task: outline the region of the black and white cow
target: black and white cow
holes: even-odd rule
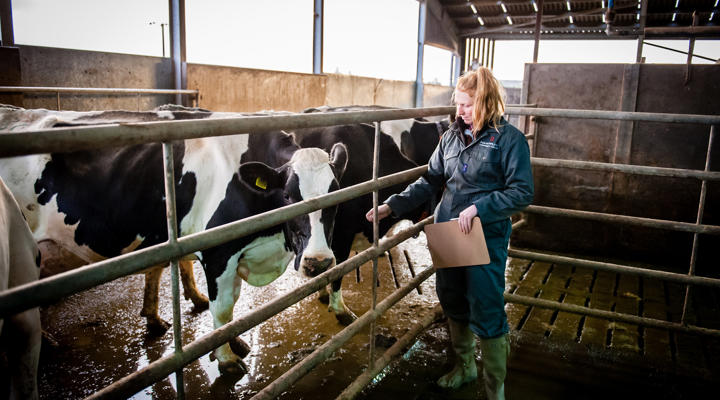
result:
[[[152,143],[125,147],[0,159],[0,175],[6,178],[29,221],[36,240],[47,238],[92,262],[164,242],[167,238],[161,144]],[[241,157],[248,149],[248,134],[184,140],[173,144],[178,223],[178,234],[186,235],[228,223],[334,190],[347,162],[346,146],[340,145],[331,148],[331,155],[317,147],[288,152],[290,161],[274,169],[258,162],[241,164]],[[318,220],[333,220],[335,207],[319,212],[322,216],[297,219],[189,256],[197,258],[203,266],[207,279],[210,308],[216,328],[231,321],[242,279],[253,285],[266,285],[282,274],[292,257],[297,243],[306,241],[315,244],[311,251],[304,249],[305,258],[295,263],[309,276],[317,275],[335,263],[321,228],[317,229]],[[36,117],[29,125],[36,129],[70,125],[239,116],[235,114],[180,110],[150,112],[68,113],[26,111]],[[213,351],[222,371],[234,371],[243,366],[241,358],[226,344]],[[161,320],[157,314],[157,282],[149,291],[146,284],[146,301],[155,296],[154,311],[145,303],[144,309],[148,322]],[[17,122],[28,116],[10,115],[1,120],[10,132],[24,127]],[[27,112],[21,109],[4,109],[9,114]]]
[[[10,388],[0,387],[2,397],[7,396],[11,399],[38,399],[37,380],[37,373],[41,343],[41,326],[39,309],[37,307],[0,319],[0,335],[2,347],[8,354],[8,376],[4,373],[0,383],[9,380]],[[38,279],[40,258],[38,248],[14,198],[0,178],[0,291],[32,282]]]
[[[381,131],[389,135],[403,154],[412,161],[418,165],[426,165],[444,132],[449,128],[451,116],[435,122],[429,121],[423,118],[418,118],[380,121],[380,127]],[[363,111],[386,110],[392,110],[398,108],[374,105],[367,106],[352,105],[335,107],[323,106],[304,109],[304,113],[327,112]]]
[[[340,183],[340,188],[352,186],[372,179],[372,164],[367,161],[373,159],[374,127],[366,124],[356,124],[319,128],[300,129],[292,132],[296,142],[303,148],[320,147],[328,150],[338,143],[346,145],[349,158],[348,164]],[[337,264],[345,261],[349,256],[355,236],[360,233],[372,242],[373,226],[364,217],[366,211],[372,207],[372,193],[339,204],[333,232],[331,245]],[[418,166],[403,155],[389,135],[383,133],[380,137],[380,153],[379,176],[388,175],[416,167]],[[341,323],[347,324],[356,318],[344,304],[341,291],[341,279],[332,283],[330,293],[329,306]],[[408,183],[402,183],[380,190],[379,197],[380,203],[391,195],[402,191]],[[385,235],[391,227],[400,220],[392,216],[380,221],[380,236]],[[427,208],[425,204],[406,217],[418,222],[427,213]]]

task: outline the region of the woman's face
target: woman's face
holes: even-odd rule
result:
[[[456,112],[456,116],[464,121],[466,125],[472,126],[473,120],[472,116],[474,107],[474,100],[472,96],[465,92],[460,90],[456,90],[455,95],[455,100],[457,109]]]

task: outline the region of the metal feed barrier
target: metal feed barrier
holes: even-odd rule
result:
[[[55,129],[31,132],[0,134],[0,157],[67,151],[163,141],[169,236],[168,242],[73,270],[0,293],[0,317],[55,301],[63,297],[139,271],[150,265],[170,262],[172,272],[173,314],[175,352],[158,360],[93,394],[88,398],[127,397],[164,378],[238,335],[252,328],[370,260],[374,260],[373,279],[377,279],[377,256],[418,232],[433,219],[431,217],[389,238],[378,240],[376,226],[373,246],[286,294],[273,300],[254,311],[184,346],[180,343],[179,290],[177,258],[253,233],[306,213],[343,202],[363,194],[374,192],[374,207],[377,207],[377,190],[414,179],[426,171],[426,167],[419,167],[381,178],[377,177],[379,121],[451,114],[454,107],[428,108],[230,118],[226,119],[175,121]],[[168,141],[249,132],[260,134],[274,130],[327,126],[354,123],[376,123],[376,132],[373,180],[279,209],[177,239],[176,225],[172,149]],[[686,307],[691,285],[720,287],[720,279],[694,276],[698,234],[719,234],[720,227],[701,224],[708,181],[720,181],[720,172],[709,172],[710,154],[708,149],[705,171],[700,171],[537,158],[531,159],[534,165],[624,172],[628,173],[701,179],[702,185],[697,222],[692,224],[530,205],[526,212],[581,218],[691,232],[695,234],[690,270],[687,275],[511,249],[509,256],[651,277],[686,284]],[[266,387],[255,398],[270,398],[279,394],[321,362],[356,333],[435,272],[427,267],[406,286],[400,288],[377,305],[373,294],[373,308]],[[711,124],[709,150],[715,134],[715,125],[720,124],[720,116],[545,109],[524,107],[508,107],[507,114],[533,116]],[[506,301],[660,328],[716,336],[720,336],[719,330],[687,325],[684,312],[682,323],[677,323],[594,309],[506,293]],[[369,368],[341,394],[339,398],[352,398],[437,316],[440,310],[436,309],[375,361],[372,345]],[[177,388],[182,388],[182,374],[176,374]],[[526,223],[524,219],[513,225],[517,229]],[[178,390],[178,398],[184,398],[184,390]]]
[[[69,87],[43,87],[21,86],[0,86],[0,93],[55,93],[57,110],[60,110],[60,93],[95,94],[136,95],[137,101],[137,110],[140,111],[140,95],[164,94],[187,95],[191,96],[195,107],[199,107],[199,90],[179,89],[156,89],[134,88],[91,88]]]

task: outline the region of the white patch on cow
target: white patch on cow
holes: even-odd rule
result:
[[[175,119],[174,114],[170,111],[157,111],[156,113],[159,118],[173,120]]]
[[[237,273],[237,259],[234,263],[229,262],[224,271],[220,276],[216,278],[218,292],[215,300],[210,301],[210,308],[214,321],[214,327],[217,328],[227,323],[232,319],[234,306],[240,294],[242,281]]]
[[[36,241],[51,240],[58,246],[75,255],[87,263],[96,262],[105,259],[85,245],[79,245],[74,241],[76,231],[80,221],[72,225],[65,224],[65,214],[59,211],[57,203],[57,194],[55,194],[48,203],[39,207],[38,212],[39,217],[38,219],[39,223],[33,232]],[[59,242],[58,239],[66,239]]]
[[[44,154],[19,157],[5,158],[0,158],[0,176],[5,182],[7,186],[13,194],[26,218],[32,232],[34,232],[39,223],[39,211],[37,205],[37,195],[35,192],[34,185],[37,179],[39,179],[46,165],[51,160],[49,155]]]
[[[381,131],[391,136],[399,149],[401,148],[401,135],[403,131],[410,131],[414,121],[413,119],[405,119],[401,120],[381,121]]]
[[[298,176],[300,193],[303,199],[306,200],[320,196],[328,193],[331,184],[335,177],[329,163],[330,159],[328,153],[321,149],[315,148],[309,148],[296,151],[290,161],[294,172]],[[317,210],[309,214],[311,233],[307,246],[302,257],[310,257],[318,259],[330,258],[334,257],[332,251],[328,248],[324,228],[320,220],[321,218],[322,210]]]
[[[199,232],[204,230],[213,214],[225,196],[227,186],[239,168],[241,156],[248,148],[248,134],[185,140],[185,152],[183,160],[183,174],[190,172],[194,173],[197,181],[196,191],[191,208],[188,213],[182,220],[180,226],[182,235]]]
[[[341,289],[336,292],[329,290],[329,303],[328,308],[336,314],[340,314],[346,312],[346,307],[344,303]]]
[[[213,317],[214,328],[218,328],[232,321],[234,306],[240,294],[242,282],[236,271],[236,267],[229,263],[223,273],[216,279],[217,289],[218,290],[216,298],[209,303],[209,308]],[[214,353],[220,363],[239,359],[232,351],[226,342],[223,345],[216,349]]]
[[[285,238],[283,233],[280,232],[272,236],[262,236],[255,239],[239,252],[232,256],[228,262],[228,267],[237,266],[237,274],[251,285],[256,286],[263,286],[269,284],[283,274],[288,264],[293,257],[294,253],[285,249]]]

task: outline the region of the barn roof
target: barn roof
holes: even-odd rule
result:
[[[650,38],[656,37],[673,38],[694,36],[720,38],[718,0],[614,0],[615,17],[609,20],[606,15],[608,0],[543,0],[542,5],[542,20],[541,35],[543,40],[550,39],[636,39],[641,35]],[[443,20],[453,28],[459,38],[483,38],[504,40],[533,39],[537,14],[540,0],[472,0],[437,0],[442,9]],[[694,15],[696,22],[691,31]]]

